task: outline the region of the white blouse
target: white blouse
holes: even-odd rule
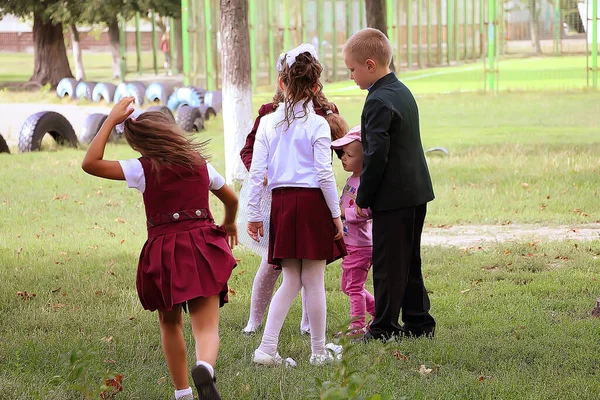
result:
[[[325,119],[315,113],[311,102],[307,106],[309,113],[303,117],[302,103],[298,102],[294,107],[294,111],[300,118],[294,119],[288,129],[285,119],[285,105],[281,103],[274,112],[263,117],[258,128],[255,141],[249,180],[250,188],[248,212],[250,222],[258,222],[263,220],[260,208],[260,193],[266,171],[268,173],[268,190],[283,187],[321,188],[333,218],[338,218],[341,214],[336,184],[331,162],[331,134],[329,125]]]
[[[142,164],[138,159],[131,159],[127,160],[121,160],[119,161],[129,188],[134,188],[138,190],[142,193],[144,193],[146,185],[145,176]],[[225,184],[225,180],[210,163],[206,163],[209,177],[209,190],[213,191],[221,189]]]

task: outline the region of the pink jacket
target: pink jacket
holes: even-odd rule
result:
[[[346,181],[340,201],[340,207],[344,210],[345,218],[343,219],[344,231],[344,240],[347,245],[363,247],[372,246],[372,215],[370,209],[363,210],[367,217],[361,217],[356,214],[356,203],[355,205],[356,196],[360,182],[360,178],[350,176]]]

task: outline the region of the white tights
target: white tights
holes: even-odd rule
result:
[[[312,354],[327,355],[325,344],[326,312],[326,302],[324,280],[325,260],[285,259],[282,261],[283,275],[283,282],[273,297],[270,305],[262,341],[259,347],[261,351],[274,356],[277,352],[277,348],[280,332],[290,307],[299,291],[303,288],[306,295],[305,302],[310,324]]]
[[[244,331],[249,332],[255,332],[261,325],[268,305],[272,296],[276,282],[281,273],[281,270],[275,270],[272,265],[268,263],[266,258],[263,258],[259,268],[254,279],[251,296],[250,313],[249,319]],[[305,291],[303,288],[302,293],[302,318],[300,326],[300,331],[308,331],[310,327],[305,305]]]

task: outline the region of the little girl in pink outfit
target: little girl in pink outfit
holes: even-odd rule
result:
[[[372,262],[372,217],[369,209],[363,211],[366,217],[357,216],[355,201],[360,182],[360,177],[363,166],[363,150],[361,140],[360,125],[354,127],[343,137],[332,142],[331,147],[335,149],[343,149],[343,154],[341,159],[344,170],[353,173],[348,178],[344,187],[340,202],[341,213],[344,231],[343,232],[348,255],[343,258],[342,266],[343,270],[341,281],[341,288],[344,293],[349,296],[352,322],[349,329],[349,334],[354,335],[363,333],[366,323],[366,311],[375,319],[375,303],[373,295],[364,288]]]

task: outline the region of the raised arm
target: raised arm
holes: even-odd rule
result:
[[[126,180],[120,163],[117,161],[104,160],[104,153],[107,141],[114,127],[125,120],[135,110],[128,107],[134,101],[134,97],[125,97],[115,105],[90,145],[82,162],[82,169],[88,174],[108,179],[117,180]]]

